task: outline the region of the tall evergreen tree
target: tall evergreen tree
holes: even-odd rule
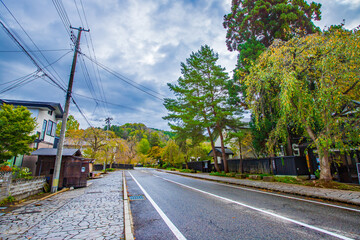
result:
[[[232,106],[227,103],[229,97],[227,86],[229,79],[228,75],[222,67],[216,64],[219,55],[213,51],[209,46],[205,45],[198,52],[190,54],[190,58],[186,59],[186,63],[181,63],[181,69],[182,77],[179,78],[177,85],[168,84],[170,90],[174,92],[176,99],[165,99],[164,105],[171,113],[164,118],[176,123],[170,124],[171,128],[176,131],[186,131],[190,132],[200,127],[208,133],[214,155],[214,164],[217,171],[220,171],[217,160],[215,156],[214,131],[219,135],[221,144],[222,156],[224,163],[224,169],[227,173],[228,167],[225,152],[223,132],[224,127],[223,123],[225,119],[232,115],[235,110]]]

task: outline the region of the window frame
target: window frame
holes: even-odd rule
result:
[[[40,140],[44,140],[45,138],[46,130],[48,125],[48,121],[44,119],[43,124],[42,131],[40,136]]]
[[[46,132],[46,135],[51,136],[52,129],[53,125],[53,121],[49,120],[48,119],[48,124]]]

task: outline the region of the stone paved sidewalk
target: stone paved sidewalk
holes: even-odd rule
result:
[[[165,171],[165,172],[181,175],[202,179],[220,182],[252,187],[270,190],[299,195],[316,198],[341,202],[348,203],[360,206],[360,192],[342,190],[321,188],[304,186],[299,185],[282,183],[276,182],[266,182],[255,180],[250,180],[231,178],[226,177],[212,176],[207,173],[185,173],[170,171]]]
[[[89,187],[72,190],[59,194],[44,200],[35,202],[17,209],[0,217],[0,239],[117,239],[124,238],[122,183],[122,171],[117,171],[107,175],[103,178],[89,181],[92,183]]]

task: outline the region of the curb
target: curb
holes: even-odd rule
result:
[[[36,201],[41,201],[51,197],[60,193],[70,190],[70,188],[65,188],[61,190],[51,194],[45,197],[39,199]]]
[[[346,199],[338,197],[326,196],[322,194],[316,192],[316,188],[310,187],[308,187],[315,191],[311,194],[304,192],[293,190],[293,191],[286,189],[275,188],[268,186],[256,186],[244,183],[234,182],[230,181],[226,181],[226,177],[224,180],[207,178],[199,176],[190,175],[172,171],[156,170],[172,174],[189,177],[203,180],[216,182],[234,185],[243,186],[247,187],[273,191],[297,195],[307,197],[326,200],[339,202],[353,205],[358,206],[360,206],[360,200],[358,199]],[[344,190],[336,190],[339,191],[346,191]]]
[[[133,231],[132,217],[131,214],[130,203],[128,197],[126,181],[125,176],[125,171],[123,171],[123,191],[124,209],[124,234],[125,240],[134,240]]]

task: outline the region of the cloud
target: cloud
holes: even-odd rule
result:
[[[92,44],[93,44],[97,61],[119,73],[140,88],[161,98],[173,96],[166,83],[175,83],[180,75],[180,63],[186,61],[190,54],[200,49],[201,45],[207,44],[219,53],[219,64],[231,72],[236,65],[237,53],[227,51],[225,42],[226,30],[222,27],[223,16],[229,12],[231,7],[231,0],[183,0],[179,1],[165,0],[140,0],[136,1],[126,0],[107,0],[105,5],[103,0],[78,0],[74,1],[62,1],[72,26],[90,28],[90,33],[83,32],[81,39],[81,52],[94,59]],[[94,126],[103,126],[105,117],[113,117],[116,124],[123,124],[129,122],[142,122],[148,126],[161,129],[169,129],[167,122],[161,119],[167,114],[162,101],[133,87],[91,62],[85,57],[79,57],[75,74],[74,93],[84,95],[88,98],[74,95],[82,111]],[[40,49],[73,49],[73,45],[51,1],[32,0],[5,1],[5,3]],[[1,95],[1,98],[60,102],[63,106],[65,93],[41,78],[28,84]],[[340,24],[345,17],[347,28],[354,27],[359,23],[359,1],[329,1],[321,0],[323,12],[323,19],[318,26]],[[0,52],[0,84],[28,74],[37,69],[23,53],[10,53]],[[36,50],[34,45],[3,6],[0,6],[0,18],[25,44],[28,49]],[[49,71],[64,85],[68,83],[73,53],[67,55],[53,65],[56,72],[49,67]],[[0,30],[0,50],[20,50],[4,32]],[[55,51],[43,53],[51,64],[67,51]],[[82,128],[87,128],[87,123],[72,103],[70,111],[80,122]],[[47,62],[38,52],[31,53],[45,66]],[[107,108],[103,103],[88,99],[93,97],[108,101]],[[86,14],[84,18],[82,5]],[[0,85],[0,91],[4,88]],[[155,93],[147,89],[152,89]]]

